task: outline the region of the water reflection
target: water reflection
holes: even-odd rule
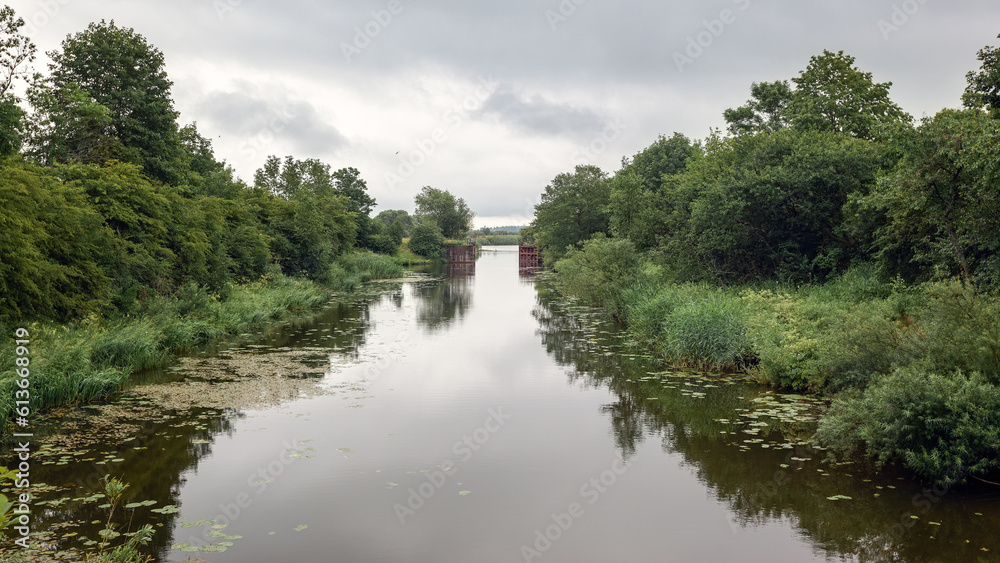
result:
[[[773,418],[785,399],[750,381],[729,377],[682,374],[666,378],[656,374],[665,370],[639,351],[626,348],[619,329],[588,310],[561,299],[544,279],[539,281],[536,307],[533,312],[544,347],[557,362],[568,367],[567,378],[578,386],[606,386],[617,398],[602,408],[623,456],[631,456],[645,439],[659,437],[664,451],[681,455],[713,497],[730,510],[732,533],[774,522],[789,521],[828,557],[865,561],[988,561],[983,555],[1000,547],[987,530],[997,523],[995,511],[987,512],[996,502],[997,492],[972,486],[952,492],[888,470],[879,474],[862,463],[824,464],[827,454],[806,444],[813,422]]]
[[[416,318],[418,323],[430,331],[437,331],[445,329],[455,322],[463,319],[472,306],[474,282],[465,264],[457,264],[452,271],[456,274],[451,277],[447,277],[439,282],[416,284],[414,288],[413,294],[416,299]],[[471,265],[473,274],[475,265]]]

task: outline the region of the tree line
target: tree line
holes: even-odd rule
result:
[[[621,168],[612,174],[588,164],[557,175],[545,189],[526,237],[536,240],[550,265],[597,232],[630,241],[653,261],[666,267],[677,281],[740,283],[774,280],[797,283],[823,281],[861,262],[877,264],[884,276],[915,282],[956,275],[981,288],[996,288],[1000,282],[1000,202],[997,148],[1000,144],[1000,72],[997,46],[980,50],[981,69],[969,73],[962,109],[945,109],[916,123],[889,97],[890,82],[879,82],[856,66],[854,56],[826,51],[813,57],[798,76],[784,81],[753,83],[747,104],[724,111],[728,131],[714,131],[704,140],[692,141],[680,133],[660,138],[631,158],[623,158]]]
[[[470,229],[474,215],[463,200],[444,190],[428,187],[415,197],[416,213],[389,209],[372,218],[376,202],[356,167],[335,169],[321,160],[270,156],[248,184],[237,176],[233,168],[215,155],[211,141],[200,133],[196,124],[179,125],[162,52],[135,31],[104,20],[66,38],[50,55],[47,74],[32,72],[38,48],[20,31],[25,22],[7,5],[0,12],[0,270],[0,320],[50,319],[60,321],[135,312],[139,303],[153,295],[168,295],[191,283],[224,298],[232,284],[253,281],[270,272],[325,282],[335,275],[334,258],[357,249],[395,255],[403,239],[417,227],[438,236],[461,236]],[[14,94],[18,82],[27,85],[24,99]]]

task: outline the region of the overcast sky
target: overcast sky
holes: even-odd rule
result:
[[[977,50],[998,43],[1000,5],[994,0],[854,0],[782,1],[742,0],[638,2],[615,0],[337,0],[324,2],[291,0],[18,0],[10,3],[41,52],[57,49],[64,38],[103,18],[134,29],[164,53],[181,124],[196,122],[201,133],[213,141],[216,153],[249,182],[269,154],[321,159],[336,168],[358,167],[380,209],[413,209],[413,197],[425,184],[450,191],[463,198],[477,214],[477,227],[527,223],[540,193],[555,175],[591,162],[610,172],[661,135],[678,131],[692,138],[704,138],[712,128],[724,128],[723,111],[747,100],[751,82],[794,78],[823,49],[847,52],[879,82],[892,81],[892,98],[916,118],[959,105],[967,71],[978,69]],[[45,71],[48,58],[42,55],[35,65]]]

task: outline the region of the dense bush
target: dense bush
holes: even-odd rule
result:
[[[441,230],[434,221],[424,220],[412,228],[410,238],[407,244],[409,248],[413,253],[426,258],[437,259],[442,256],[442,250],[445,240]]]
[[[623,298],[625,290],[637,280],[641,263],[640,257],[630,241],[622,239],[610,239],[599,233],[582,244],[582,248],[571,250],[555,266],[560,284],[565,291],[604,308],[613,316],[623,317],[627,304]]]
[[[861,394],[836,401],[830,411],[820,422],[817,438],[844,455],[861,449],[879,464],[898,462],[924,478],[938,480],[946,485],[965,481],[968,476],[987,474],[1000,466],[1000,390],[976,374],[968,377],[960,371],[945,376],[913,366],[879,378]]]

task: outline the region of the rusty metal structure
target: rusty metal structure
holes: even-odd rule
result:
[[[542,266],[542,262],[537,250],[537,247],[532,245],[519,245],[519,268],[537,268]]]
[[[444,245],[445,257],[450,263],[460,263],[475,262],[475,245]]]

